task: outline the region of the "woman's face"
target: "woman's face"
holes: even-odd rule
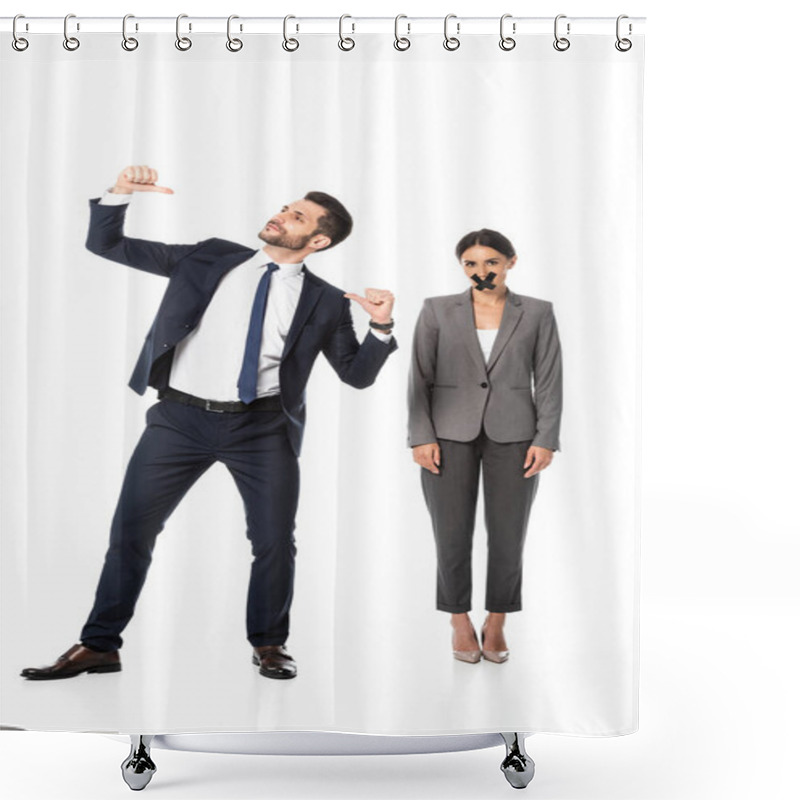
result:
[[[464,251],[460,259],[461,265],[473,288],[488,294],[502,292],[505,286],[507,272],[513,267],[517,259],[516,255],[509,258],[493,248],[481,245],[473,245]],[[480,290],[481,284],[477,282],[473,276],[484,281],[491,272],[496,276],[491,279],[494,289],[487,286]]]

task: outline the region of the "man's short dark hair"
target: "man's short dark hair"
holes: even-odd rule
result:
[[[351,232],[353,225],[352,217],[340,201],[328,194],[317,191],[311,191],[306,194],[304,199],[315,203],[323,207],[327,211],[319,219],[315,234],[321,234],[330,238],[331,242],[325,249],[335,246],[346,238]]]

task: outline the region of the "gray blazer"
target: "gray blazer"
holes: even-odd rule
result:
[[[487,364],[484,359],[475,330],[470,288],[462,293],[425,299],[415,330],[408,394],[409,410],[408,443],[410,447],[443,439],[469,441],[478,437],[483,426],[489,438],[498,442],[530,441],[534,445],[559,450],[559,431],[562,406],[562,371],[560,345],[551,302],[509,292],[497,336]]]

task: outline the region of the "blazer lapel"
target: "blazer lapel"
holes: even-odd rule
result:
[[[218,268],[223,275],[240,264],[256,255],[257,250],[250,249],[224,256],[215,260]],[[265,263],[270,260],[265,256]]]
[[[320,298],[322,294],[322,286],[316,277],[304,266],[303,270],[304,278],[298,305],[294,315],[284,347],[282,358],[286,358],[296,342],[302,329]]]
[[[481,350],[476,331],[472,302],[471,288],[458,296],[456,300],[456,317],[458,328],[458,334],[464,343],[479,370],[483,375],[488,370]]]
[[[521,301],[518,296],[509,290],[505,306],[503,310],[500,327],[486,366],[487,372],[491,370],[505,347],[508,343],[523,314]]]
[[[203,263],[207,264],[207,269],[186,269],[184,275],[187,282],[196,286],[206,295],[208,304],[222,277],[238,265],[253,257],[257,251],[250,249],[242,249],[242,250],[221,256],[213,254],[206,256],[202,255],[194,258],[197,263]]]

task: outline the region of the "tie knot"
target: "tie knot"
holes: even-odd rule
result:
[[[272,273],[280,269],[279,265],[278,265],[273,262],[271,262],[266,265],[268,273]]]

